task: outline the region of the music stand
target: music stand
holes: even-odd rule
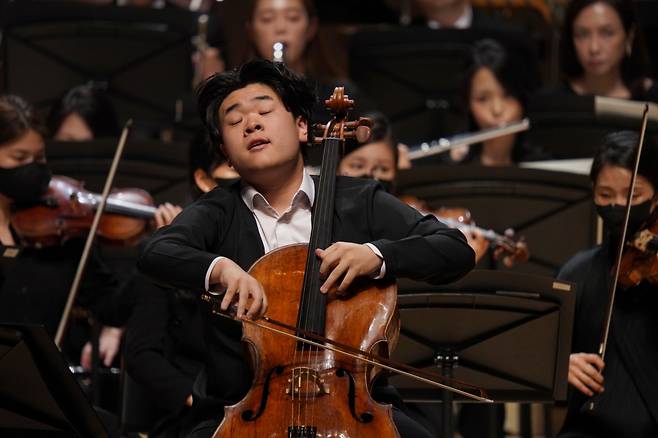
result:
[[[457,282],[439,286],[406,280],[399,283],[398,309],[400,313],[401,327],[399,342],[393,354],[394,359],[428,371],[439,371],[444,375],[485,389],[490,397],[497,402],[550,402],[566,399],[568,364],[570,351],[575,301],[575,285],[545,277],[497,271],[475,270]],[[430,388],[404,376],[393,376],[388,379],[400,392],[404,400],[410,402],[442,402],[444,437],[452,437],[452,400],[468,401],[449,392]]]
[[[525,35],[510,31],[487,29],[446,29],[436,30],[413,26],[361,31],[353,35],[350,42],[350,76],[363,92],[374,100],[380,110],[388,116],[397,138],[408,144],[415,144],[465,131],[466,119],[461,91],[464,87],[464,73],[470,64],[472,56],[471,52],[473,43],[481,38],[494,38],[504,45],[511,55],[521,57],[530,75],[539,83],[539,67],[537,49]]]
[[[2,45],[3,80],[6,92],[20,95],[41,108],[47,108],[61,95],[72,87],[92,80],[106,85],[108,93],[121,119],[152,120],[175,122],[176,100],[190,89],[192,76],[191,57],[192,51],[191,38],[196,32],[198,14],[177,8],[161,9],[89,5],[71,2],[22,0],[8,3],[0,15],[3,34]]]
[[[625,100],[586,96],[580,96],[565,92],[563,93],[543,93],[535,96],[528,102],[528,114],[532,127],[527,134],[527,143],[545,150],[555,159],[592,158],[605,135],[620,130],[639,130],[641,120],[641,110],[637,111],[644,103]],[[648,124],[649,132],[657,133],[658,125],[654,116]],[[628,107],[636,107],[635,111]]]
[[[455,206],[469,209],[477,225],[501,233],[508,228],[514,229],[517,235],[525,236],[530,252],[530,261],[517,264],[512,268],[504,268],[501,264],[483,265],[489,261],[484,257],[479,267],[506,269],[532,274],[553,276],[566,260],[578,251],[593,246],[596,241],[596,213],[591,198],[591,185],[588,176],[562,172],[510,167],[451,166],[422,166],[398,173],[398,192],[402,195],[412,195],[424,200],[433,208]]]
[[[108,433],[77,382],[69,370],[65,361],[42,326],[1,324],[0,329],[0,408],[0,431],[27,437],[32,436],[54,436],[109,437]]]

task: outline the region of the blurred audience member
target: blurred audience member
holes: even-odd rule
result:
[[[465,87],[465,101],[468,109],[469,131],[476,131],[494,128],[520,121],[525,115],[528,92],[537,87],[527,75],[520,60],[510,55],[502,45],[491,39],[486,39],[477,42],[474,47],[472,64],[466,74]],[[451,161],[458,163],[473,163],[488,166],[505,166],[528,160],[542,158],[543,154],[530,148],[523,133],[518,133],[500,137],[477,144],[454,149],[450,153]]]
[[[653,80],[648,77],[649,67],[643,39],[633,9],[632,0],[572,0],[566,10],[562,39],[561,56],[562,67],[565,78],[562,90],[580,95],[594,95],[626,99],[649,100],[658,101],[658,90]]]

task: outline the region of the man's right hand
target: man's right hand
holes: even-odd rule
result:
[[[571,353],[569,360],[568,382],[584,394],[591,397],[595,393],[600,393],[604,391],[603,383],[604,379],[602,373],[605,364],[599,355],[586,353]]]
[[[210,278],[210,285],[218,284],[226,289],[221,305],[221,309],[225,311],[233,304],[237,302],[237,310],[236,317],[241,318],[254,319],[258,319],[266,312],[268,305],[267,299],[263,287],[257,280],[242,269],[239,265],[227,258],[222,258],[214,266]],[[249,299],[252,302],[248,305]]]

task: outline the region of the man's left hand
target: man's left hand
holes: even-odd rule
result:
[[[316,249],[316,254],[322,261],[320,268],[320,273],[321,277],[326,279],[320,290],[322,293],[326,293],[337,284],[337,294],[342,295],[347,294],[347,290],[354,279],[360,276],[376,276],[381,268],[383,261],[371,248],[364,244],[359,244],[344,242],[338,242],[333,244],[324,250],[320,249]],[[342,281],[339,282],[342,276]]]

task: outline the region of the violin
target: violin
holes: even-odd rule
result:
[[[11,222],[23,245],[37,247],[59,245],[72,238],[83,237],[87,235],[93,222],[94,214],[100,200],[100,195],[86,190],[83,183],[68,176],[52,176],[48,189],[39,202],[33,205],[17,208],[11,215]],[[114,189],[109,196],[97,233],[104,241],[114,243],[133,244],[147,228],[148,220],[154,217],[156,210],[153,200],[148,192],[137,188]]]
[[[629,288],[638,285],[645,280],[654,285],[658,285],[658,217],[654,214],[653,220],[648,221],[632,238],[625,246],[621,260],[618,280],[621,288]]]
[[[490,229],[485,229],[477,226],[474,222],[470,210],[460,207],[441,207],[435,210],[431,210],[429,206],[423,201],[413,196],[402,196],[401,200],[416,209],[422,214],[428,214],[432,215],[450,227],[458,229],[467,235],[471,233],[476,232],[484,238],[494,249],[494,257],[497,259],[504,256],[504,262],[506,266],[510,267],[516,262],[524,262],[528,261],[530,253],[527,245],[523,238],[513,239],[514,231],[511,229],[506,230],[504,235],[496,232]],[[486,248],[481,252],[475,248],[478,259],[486,252]]]

